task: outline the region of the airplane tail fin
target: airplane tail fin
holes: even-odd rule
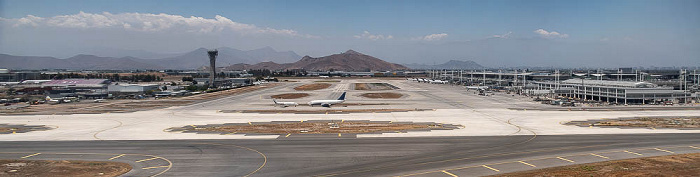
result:
[[[275,104],[277,104],[277,103],[276,99],[272,99]]]
[[[337,99],[340,100],[345,100],[346,92],[342,92],[344,93]]]

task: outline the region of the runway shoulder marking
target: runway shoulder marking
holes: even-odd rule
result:
[[[113,160],[121,157],[127,154],[121,154],[119,155],[118,155],[108,159],[109,160]]]
[[[522,161],[518,161],[519,163],[533,167],[537,167],[535,165]]]
[[[609,157],[604,156],[592,153],[590,153],[590,155],[602,158],[607,159],[609,159]]]
[[[481,165],[481,166],[494,171],[498,172],[501,171],[492,167],[490,167],[486,165]]]
[[[141,162],[148,161],[158,159],[158,157],[154,157],[152,158],[144,159],[136,161],[134,162],[138,162],[136,163]]]
[[[664,152],[671,153],[671,154],[676,153],[671,151],[658,148],[652,148],[655,150]]]
[[[21,159],[23,159],[31,157],[42,154],[40,153],[34,153],[36,154],[32,154],[21,157]]]
[[[452,173],[448,172],[444,170],[442,170],[442,172],[450,176],[454,177],[458,177],[458,176]]]
[[[162,168],[170,167],[171,166],[156,166],[152,167],[147,167],[141,168],[145,170],[146,169]]]
[[[625,150],[626,151],[622,151],[624,152],[636,155],[641,156],[644,154],[629,151]]]
[[[575,162],[572,160],[571,160],[564,158],[560,157],[556,157],[556,158],[561,160],[566,161],[573,163]]]

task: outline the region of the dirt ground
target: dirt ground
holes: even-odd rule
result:
[[[317,134],[340,133],[364,133],[388,131],[395,131],[432,128],[441,128],[441,125],[437,124],[401,124],[383,123],[361,122],[338,122],[334,123],[324,122],[301,122],[299,123],[264,124],[260,125],[227,125],[215,127],[208,127],[203,130],[207,131],[211,131],[227,133],[262,133],[285,134]]]
[[[14,128],[10,128],[0,127],[0,133],[10,133],[14,130],[15,130]]]
[[[643,127],[666,128],[700,128],[700,117],[670,117],[668,118],[638,118],[626,120],[613,120],[597,122],[593,126],[612,126],[635,127]]]
[[[306,97],[310,95],[306,93],[286,93],[284,94],[272,95],[271,98],[276,99],[296,99]]]
[[[331,86],[333,84],[323,83],[315,83],[313,84],[307,84],[293,88],[296,90],[301,91],[303,91],[318,90],[327,88]]]
[[[700,173],[700,153],[694,153],[692,154],[685,154],[643,158],[620,160],[585,164],[548,168],[528,171],[509,173],[494,176],[513,177],[522,177],[567,176],[654,176],[665,177],[698,176]]]
[[[48,104],[32,105],[26,108],[14,110],[0,110],[0,113],[11,114],[39,114],[43,115],[60,114],[74,114],[97,113],[101,113],[110,112],[114,113],[121,112],[130,112],[155,109],[164,108],[174,106],[180,106],[216,99],[224,97],[272,87],[279,85],[278,83],[269,83],[271,84],[243,87],[215,92],[205,93],[182,97],[170,97],[155,99],[131,100],[127,99],[117,100],[106,100],[101,103],[94,103],[90,100],[84,100],[81,102],[61,104]]]
[[[426,110],[418,109],[354,109],[332,110],[296,110],[286,109],[284,110],[243,110],[235,111],[237,110],[225,111],[222,112],[229,112],[252,113],[286,113],[309,114],[319,114],[330,113],[328,114],[337,113],[361,113],[384,112],[396,112],[419,111],[424,111]]]
[[[313,81],[316,82],[342,82],[339,80],[320,80],[318,81]]]
[[[0,160],[0,176],[40,176],[63,177],[88,177],[99,176],[112,177],[121,175],[129,172],[132,168],[129,164],[120,162],[106,162],[84,161],[74,161],[36,160]]]
[[[402,94],[396,93],[384,92],[386,93],[365,93],[360,95],[360,96],[368,98],[372,98],[389,99],[395,99],[399,98],[403,96]]]
[[[393,90],[394,88],[388,84],[386,83],[355,83],[355,90]]]

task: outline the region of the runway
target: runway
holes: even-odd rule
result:
[[[439,137],[383,138],[342,138],[330,136],[322,138],[316,137],[283,137],[273,140],[165,140],[125,141],[34,141],[30,142],[8,141],[0,144],[0,159],[46,159],[118,161],[130,163],[135,168],[127,176],[333,176],[451,176],[478,176],[563,165],[632,158],[675,154],[700,152],[700,134],[675,134],[557,135],[537,136],[533,135],[499,136]]]

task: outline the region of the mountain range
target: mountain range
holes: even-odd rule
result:
[[[193,51],[182,54],[176,56],[156,59],[144,59],[127,56],[128,57],[103,57],[83,54],[63,59],[51,57],[23,56],[16,56],[4,54],[0,54],[0,67],[10,69],[71,69],[82,70],[86,69],[97,70],[119,70],[142,69],[195,69],[209,64],[209,60],[206,54],[207,49],[200,48]],[[279,52],[269,47],[246,51],[224,47],[216,49],[220,52],[217,58],[217,66],[227,66],[232,64],[241,63],[252,64],[262,62],[275,62],[284,63],[297,61],[302,57],[291,51]]]
[[[315,58],[308,56],[301,57],[292,51],[279,52],[269,47],[246,51],[224,47],[218,48],[217,67],[222,67],[226,70],[265,69],[275,70],[290,69],[304,69],[310,71],[325,71],[332,70],[355,71],[373,71],[404,70],[409,68],[398,64],[390,63],[380,59],[351,50],[338,54]],[[208,66],[207,48],[200,48],[193,51],[176,56],[157,59],[143,59],[132,57],[103,57],[83,54],[63,59],[51,57],[19,56],[0,54],[0,67],[10,69],[63,69],[86,70],[108,70],[159,69],[196,69]]]
[[[484,69],[485,67],[473,61],[472,61],[451,60],[447,62],[446,63],[434,65],[418,64],[405,64],[405,67],[406,66],[413,69]]]
[[[410,68],[398,64],[390,63],[380,59],[348,49],[348,51],[338,54],[315,58],[309,56],[305,56],[300,60],[293,63],[286,63],[280,64],[273,62],[262,62],[254,65],[244,64],[237,64],[226,67],[225,70],[263,69],[277,70],[290,69],[303,69],[309,71],[327,71],[331,70],[354,71],[378,71],[401,70],[406,70]]]

